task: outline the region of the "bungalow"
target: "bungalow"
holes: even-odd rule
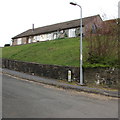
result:
[[[34,24],[32,28],[33,29],[30,29],[12,38],[12,45],[18,45],[31,43],[36,42],[43,41],[52,40],[60,38],[71,37],[76,37],[80,36],[80,19],[75,20],[70,21],[66,22],[60,23],[55,24],[42,27],[36,28],[34,28]],[[92,16],[83,18],[83,34],[84,36],[88,35],[92,32],[93,33],[95,33],[98,28],[100,27],[102,22],[103,22],[100,16],[98,15],[94,15],[96,16]]]

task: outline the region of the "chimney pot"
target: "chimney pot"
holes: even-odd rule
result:
[[[32,24],[32,31],[34,31],[34,24]]]

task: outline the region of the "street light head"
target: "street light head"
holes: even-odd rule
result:
[[[70,3],[70,4],[75,6],[76,5],[78,4],[71,2]]]

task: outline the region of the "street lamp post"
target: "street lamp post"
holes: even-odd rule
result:
[[[82,64],[83,64],[82,57],[83,59],[82,54],[82,7],[79,5],[75,3],[71,2],[70,3],[70,4],[76,6],[80,7],[80,85],[83,85],[83,73]]]

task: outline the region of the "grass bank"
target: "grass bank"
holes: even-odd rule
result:
[[[41,42],[30,44],[16,46],[6,47],[2,48],[2,53],[3,51],[2,58],[4,58],[17,60],[29,62],[34,62],[42,64],[50,64],[68,66],[74,66],[78,67],[79,65],[79,44],[80,46],[79,40],[80,42],[79,38],[66,38],[64,39],[53,40],[49,41]],[[83,41],[83,66],[86,67],[108,67],[114,65],[107,62],[103,62],[102,60],[98,60],[100,61],[96,63],[92,63],[89,61],[90,55],[90,43],[87,38],[84,38]],[[105,61],[110,61],[111,59],[113,64],[114,63],[116,59],[115,55],[113,52],[112,54],[105,57]]]

